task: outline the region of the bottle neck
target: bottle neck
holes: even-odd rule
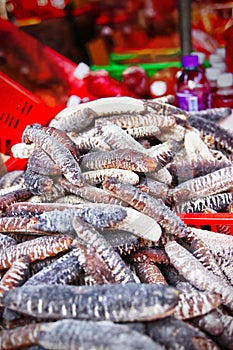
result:
[[[200,66],[190,66],[186,67],[183,67],[183,70],[188,71],[200,71]]]

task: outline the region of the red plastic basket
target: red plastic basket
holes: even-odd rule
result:
[[[226,234],[231,235],[233,236],[233,213],[218,213],[214,214],[210,213],[185,213],[183,214],[178,214],[182,221],[189,226],[193,227],[207,230]]]
[[[0,74],[0,153],[11,156],[5,163],[8,171],[23,169],[26,164],[26,160],[16,159],[12,157],[11,148],[14,144],[21,142],[22,133],[28,124],[39,123],[44,126],[48,125],[52,118],[61,110],[65,107],[65,98],[69,96],[69,92],[75,79],[73,75],[73,72],[77,65],[52,49],[43,44],[33,37],[23,32],[13,24],[5,20],[0,19],[0,47],[6,60],[6,65],[3,64]],[[42,87],[42,95],[34,93],[26,88],[19,78],[13,63],[15,59],[17,65],[20,57],[15,53],[16,48],[20,55],[21,61],[25,56],[26,68],[30,61],[31,66],[30,69],[33,74],[36,70],[35,79],[35,83],[41,83],[36,85],[35,90],[38,93],[37,87],[45,86],[48,92],[50,83],[53,78],[65,85],[63,91],[58,87],[56,91],[53,91],[53,95],[46,95]],[[12,47],[7,41],[13,41]],[[56,94],[56,100],[51,100]],[[8,56],[10,64],[8,66]],[[7,38],[12,40],[5,40]]]
[[[0,153],[11,155],[11,147],[15,144],[21,142],[22,133],[28,124],[39,123],[42,125],[47,125],[50,121],[64,106],[49,107],[49,106],[42,102],[42,100],[35,96],[29,91],[22,86],[18,84],[2,72],[0,72],[0,104],[1,108],[0,113]],[[10,157],[5,164],[8,171],[23,169],[26,164],[26,160],[16,159],[11,156]]]
[[[38,98],[31,93],[22,86],[21,86],[4,74],[5,73],[0,72],[0,104],[1,108],[0,113],[0,128],[1,130],[0,147],[1,152],[5,154],[10,154],[10,152],[12,145],[21,141],[22,133],[27,125],[37,122],[46,125],[52,118],[62,107],[60,106],[51,108],[45,104]]]

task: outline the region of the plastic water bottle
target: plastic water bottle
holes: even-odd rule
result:
[[[211,103],[210,86],[209,82],[204,73],[202,69],[200,69],[198,60],[198,56],[194,55],[187,55],[182,57],[182,72],[178,80],[177,85],[177,90],[176,94],[178,107],[184,110],[191,111],[197,111],[206,109],[211,107]]]

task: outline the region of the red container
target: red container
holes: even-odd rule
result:
[[[226,43],[225,42],[226,52],[226,61],[227,71],[233,73],[233,19],[230,21],[232,22],[231,26],[228,27],[225,32],[224,35]]]
[[[0,153],[11,156],[11,147],[15,144],[21,142],[21,137],[26,125],[34,123],[39,123],[44,126],[48,125],[52,118],[61,110],[66,107],[66,103],[72,91],[81,98],[87,97],[87,88],[83,86],[82,81],[75,78],[73,72],[78,65],[43,44],[33,37],[25,33],[8,21],[0,19],[0,116]],[[25,165],[25,161],[11,157],[6,163],[8,171],[22,169]]]
[[[50,121],[63,107],[59,106],[51,108],[42,102],[41,99],[35,96],[27,90],[15,82],[6,75],[0,72],[0,104],[1,108],[0,113],[0,127],[1,131],[0,146],[1,153],[10,154],[11,147],[13,144],[21,142],[21,136],[27,124],[40,123],[44,125],[48,124]]]
[[[207,230],[226,234],[231,235],[233,236],[233,213],[218,213],[214,214],[210,213],[185,213],[183,214],[178,214],[179,216],[186,225],[193,227]]]

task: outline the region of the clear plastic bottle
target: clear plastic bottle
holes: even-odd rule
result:
[[[194,111],[203,110],[211,107],[210,85],[203,71],[199,68],[198,56],[194,55],[187,55],[182,57],[182,65],[183,69],[177,83],[177,90],[176,94],[178,107],[184,110],[190,111]]]
[[[233,108],[233,74],[229,72],[221,74],[220,74],[217,80],[217,90],[215,96],[213,100],[213,107],[228,107]]]

